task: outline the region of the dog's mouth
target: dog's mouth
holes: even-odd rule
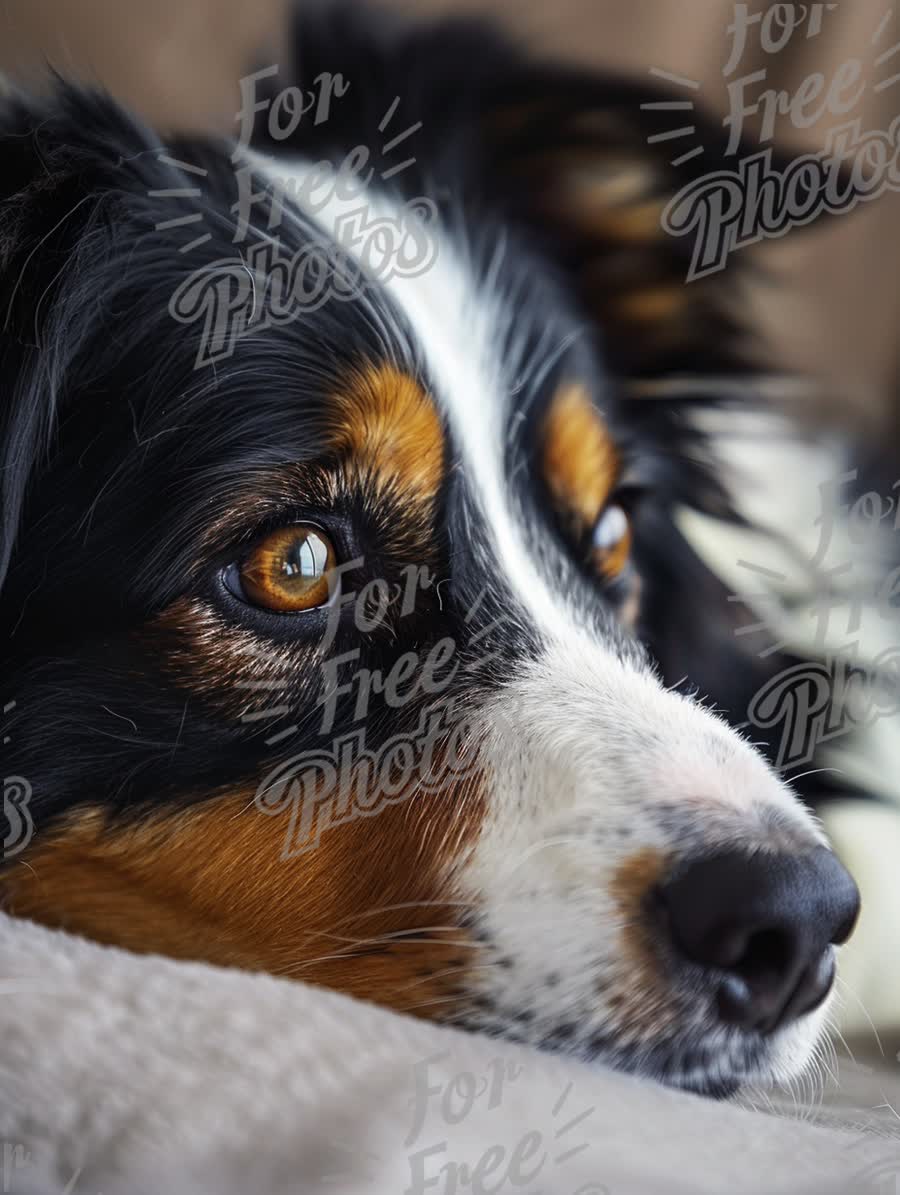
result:
[[[770,1049],[762,1043],[746,1041],[723,1044],[712,1032],[707,1043],[695,1042],[691,1045],[677,1039],[636,1050],[619,1050],[593,1060],[692,1094],[719,1100],[729,1099],[747,1087],[765,1083],[771,1078]]]
[[[729,1099],[746,1088],[769,1086],[781,1070],[782,1041],[737,1032],[725,1033],[719,1027],[705,1030],[692,1029],[679,1036],[676,1032],[668,1039],[636,1046],[616,1047],[590,1060],[660,1082],[682,1091],[717,1100]],[[802,1035],[804,1039],[803,1055],[811,1053],[818,1036],[818,1027],[811,1027]]]
[[[747,1087],[762,1087],[799,1074],[812,1056],[825,1021],[825,1006],[835,978],[835,948],[850,935],[860,906],[855,884],[828,848],[816,846],[800,855],[730,850],[696,857],[669,869],[661,881],[651,885],[604,955],[576,960],[571,949],[559,951],[560,972],[547,967],[547,958],[529,959],[527,930],[502,958],[508,982],[494,982],[493,994],[472,995],[453,1019],[461,1027],[608,1066],[707,1097],[724,1099]],[[557,921],[556,938],[565,937],[565,925]]]
[[[797,1026],[771,1038],[715,1026],[690,1025],[655,1039],[628,1039],[615,1030],[601,1031],[564,1022],[547,1030],[535,1031],[528,1013],[513,1013],[505,1025],[496,1020],[489,1024],[483,1012],[475,1015],[459,1015],[451,1018],[456,1027],[493,1036],[642,1077],[682,1091],[717,1100],[725,1100],[750,1087],[768,1086],[788,1069],[798,1071],[818,1040],[821,1017],[808,1026]],[[785,1057],[793,1058],[786,1067]]]

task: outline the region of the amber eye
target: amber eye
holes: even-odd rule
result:
[[[592,540],[593,555],[598,568],[607,579],[612,580],[619,576],[627,563],[631,547],[631,531],[629,519],[624,508],[616,504],[611,504],[603,511],[594,528]]]
[[[300,612],[325,604],[329,598],[329,572],[335,564],[335,554],[331,543],[318,528],[296,525],[273,532],[257,544],[237,570],[241,587],[248,601],[263,608],[282,613]]]

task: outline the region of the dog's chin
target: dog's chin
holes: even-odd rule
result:
[[[769,1037],[752,1034],[723,1033],[720,1029],[710,1031],[705,1041],[694,1038],[691,1045],[675,1042],[662,1050],[653,1049],[635,1066],[619,1067],[680,1090],[711,1099],[725,1100],[744,1093],[769,1089],[794,1081],[810,1067],[824,1033],[825,1010],[818,1010],[802,1021],[786,1027]]]
[[[684,1092],[716,1100],[725,1100],[748,1091],[759,1091],[793,1081],[808,1069],[824,1033],[829,1000],[823,1007],[769,1036],[716,1027],[700,1033],[695,1025],[681,1033],[640,1043],[617,1041],[616,1035],[593,1032],[583,1041],[573,1034],[562,1041],[552,1032],[533,1037],[511,1027],[508,1031],[496,1024],[488,1031],[490,1035],[532,1045],[542,1050],[632,1074]],[[458,1020],[459,1027],[473,1030],[474,1026]],[[486,1026],[478,1025],[476,1030],[484,1034]]]
[[[809,1068],[823,1035],[825,1019],[818,1011],[803,1021],[784,1028],[770,1037],[714,1030],[699,1040],[693,1035],[689,1043],[676,1041],[647,1051],[642,1057],[599,1059],[640,1076],[653,1079],[673,1088],[711,1099],[724,1100],[740,1094],[763,1091],[794,1081]]]
[[[599,1054],[590,1061],[687,1093],[716,1100],[726,1100],[749,1088],[767,1087],[772,1082],[773,1070],[766,1056],[767,1052],[756,1047],[754,1043],[748,1043],[746,1051],[731,1048],[716,1059],[714,1047],[704,1050],[704,1064],[692,1062],[688,1053],[673,1046],[671,1053],[657,1049],[647,1050],[639,1060],[626,1054]]]
[[[691,1048],[674,1042],[670,1049],[650,1048],[637,1059],[630,1052],[599,1054],[592,1060],[684,1092],[716,1100],[726,1100],[743,1093],[768,1089],[796,1079],[808,1068],[820,1036],[797,1032],[799,1026],[785,1031],[788,1041],[764,1040],[754,1035],[725,1045],[719,1043],[720,1033],[711,1033],[709,1042],[698,1045],[695,1038]]]

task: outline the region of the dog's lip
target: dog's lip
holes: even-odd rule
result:
[[[657,1073],[624,1066],[616,1062],[615,1058],[605,1057],[601,1051],[588,1060],[589,1064],[610,1068],[637,1078],[661,1084],[669,1089],[704,1098],[722,1101],[732,1098],[740,1092],[750,1080],[746,1077],[734,1072],[725,1076],[721,1075],[716,1076],[699,1074],[695,1071],[689,1075]]]
[[[566,1032],[549,1029],[535,1036],[510,1022],[508,1026],[494,1026],[493,1035],[545,1053],[572,1058],[588,1066],[597,1066],[661,1084],[671,1089],[704,1098],[722,1101],[732,1098],[747,1086],[763,1079],[771,1053],[771,1042],[752,1032],[737,1031],[743,1049],[729,1059],[724,1051],[717,1050],[714,1062],[706,1063],[690,1053],[681,1057],[684,1042],[676,1035],[667,1044],[669,1048],[659,1052],[649,1061],[636,1056],[621,1042],[614,1028],[595,1030],[580,1038],[573,1022],[567,1021],[562,1027]],[[484,1032],[484,1026],[459,1017],[454,1022],[458,1028],[471,1032]],[[694,1040],[692,1044],[708,1049],[714,1043],[706,1039],[701,1042]]]
[[[731,1069],[725,1074],[704,1074],[698,1066],[691,1067],[688,1073],[667,1073],[663,1070],[647,1070],[631,1066],[616,1056],[616,1040],[614,1034],[608,1034],[601,1043],[598,1039],[599,1035],[595,1035],[593,1048],[580,1056],[590,1065],[602,1066],[661,1084],[672,1089],[719,1101],[732,1098],[752,1080],[752,1074],[739,1068]],[[544,1041],[539,1048],[555,1053],[572,1053],[561,1046]]]

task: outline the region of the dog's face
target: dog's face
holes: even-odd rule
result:
[[[691,433],[628,395],[643,344],[648,374],[685,346],[689,301],[671,283],[635,284],[633,268],[669,253],[658,232],[660,194],[643,188],[651,162],[608,158],[585,214],[594,223],[593,286],[603,277],[598,309],[559,256],[526,234],[481,160],[458,186],[481,184],[480,203],[461,210],[437,177],[431,192],[441,214],[415,232],[427,269],[371,271],[347,213],[401,223],[407,194],[377,183],[311,203],[303,181],[316,169],[302,142],[276,157],[270,145],[239,157],[253,189],[252,246],[276,238],[282,261],[316,254],[331,297],[267,325],[257,316],[274,302],[270,274],[254,258],[251,317],[230,353],[196,367],[210,323],[177,322],[172,295],[187,294],[203,266],[238,261],[236,272],[218,271],[227,291],[245,265],[235,247],[236,168],[228,146],[175,144],[162,155],[109,106],[69,97],[50,116],[17,109],[0,146],[14,180],[1,233],[4,354],[6,547],[12,553],[1,608],[14,770],[33,790],[34,837],[2,882],[6,906],[13,912],[141,951],[260,969],[324,985],[416,1014],[598,1058],[704,1092],[796,1072],[809,1057],[822,1025],[833,945],[852,926],[854,886],[825,849],[820,830],[763,758],[715,713],[665,685],[641,641],[654,639],[647,603],[666,600],[653,562],[673,557],[672,505],[685,495],[715,500],[690,456]],[[429,169],[464,164],[456,149]]]

